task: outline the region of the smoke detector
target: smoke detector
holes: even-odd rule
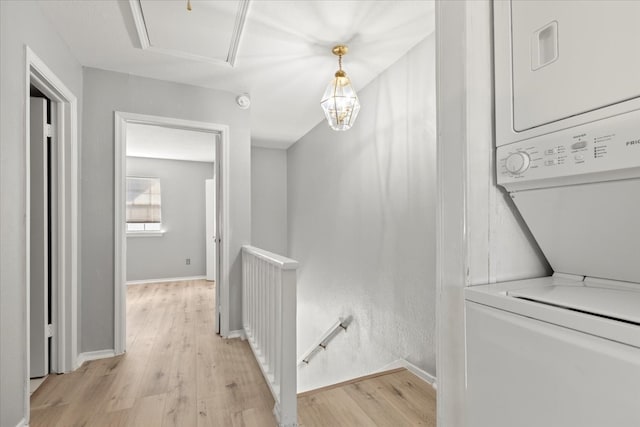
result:
[[[248,94],[241,94],[236,97],[236,102],[240,109],[248,109],[250,106],[251,102],[250,98]]]

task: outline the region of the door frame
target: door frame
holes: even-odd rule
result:
[[[51,100],[52,107],[56,111],[54,131],[54,160],[57,168],[54,179],[57,200],[52,225],[56,230],[55,250],[56,254],[52,280],[53,284],[52,306],[54,326],[51,356],[52,370],[59,373],[75,370],[78,353],[77,321],[78,317],[77,283],[78,273],[78,107],[77,98],[56,75],[29,47],[25,45],[25,83],[24,87],[25,105],[25,141],[25,273],[26,283],[24,305],[26,332],[23,346],[25,353],[25,366],[24,405],[28,421],[30,409],[29,375],[30,365],[30,215],[30,199],[31,193],[30,168],[30,88],[32,84]]]
[[[219,205],[216,208],[219,220],[217,232],[218,246],[218,268],[216,272],[216,297],[215,312],[217,328],[222,336],[229,336],[229,275],[230,271],[229,256],[230,250],[228,237],[230,233],[228,220],[229,216],[229,126],[220,124],[125,112],[115,110],[114,117],[115,134],[114,213],[114,344],[115,354],[123,354],[126,349],[126,193],[126,132],[128,124],[144,124],[211,133],[219,136],[216,143],[215,179],[217,183]]]

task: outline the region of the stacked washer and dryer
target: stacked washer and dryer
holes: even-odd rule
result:
[[[554,271],[552,276],[465,288],[467,382],[466,417],[469,427],[640,427],[640,24],[640,1],[515,1],[494,1],[494,28],[497,183],[505,188]]]

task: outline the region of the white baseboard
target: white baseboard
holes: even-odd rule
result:
[[[80,353],[76,359],[76,365],[74,368],[74,370],[79,368],[84,363],[88,361],[95,360],[112,357],[116,355],[114,350],[100,350],[98,351],[94,351],[90,352]]]
[[[27,427],[29,425],[26,420],[25,418],[22,418],[18,424],[17,423],[16,427]]]
[[[428,383],[435,389],[437,390],[436,377],[425,371],[419,368],[415,365],[411,363],[404,359],[399,359],[385,366],[376,372],[381,372],[398,368],[405,368],[424,381]]]
[[[228,335],[224,338],[230,339],[237,338],[239,338],[245,341],[246,337],[244,330],[232,330],[234,331],[229,331]]]
[[[135,285],[155,283],[177,282],[180,281],[203,280],[207,277],[203,275],[201,276],[180,277],[168,278],[151,279],[137,280],[127,281],[126,284],[129,285]]]

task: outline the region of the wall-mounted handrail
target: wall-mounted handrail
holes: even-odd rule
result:
[[[243,330],[275,400],[274,413],[281,427],[297,426],[297,384],[296,351],[296,277],[297,261],[245,244],[242,251],[243,295]]]
[[[346,332],[348,327],[352,321],[352,316],[348,316],[346,319],[339,318],[337,322],[322,335],[319,339],[298,361],[298,366],[302,366],[310,363],[310,362],[317,353],[321,351],[326,350],[330,342],[342,331]]]

